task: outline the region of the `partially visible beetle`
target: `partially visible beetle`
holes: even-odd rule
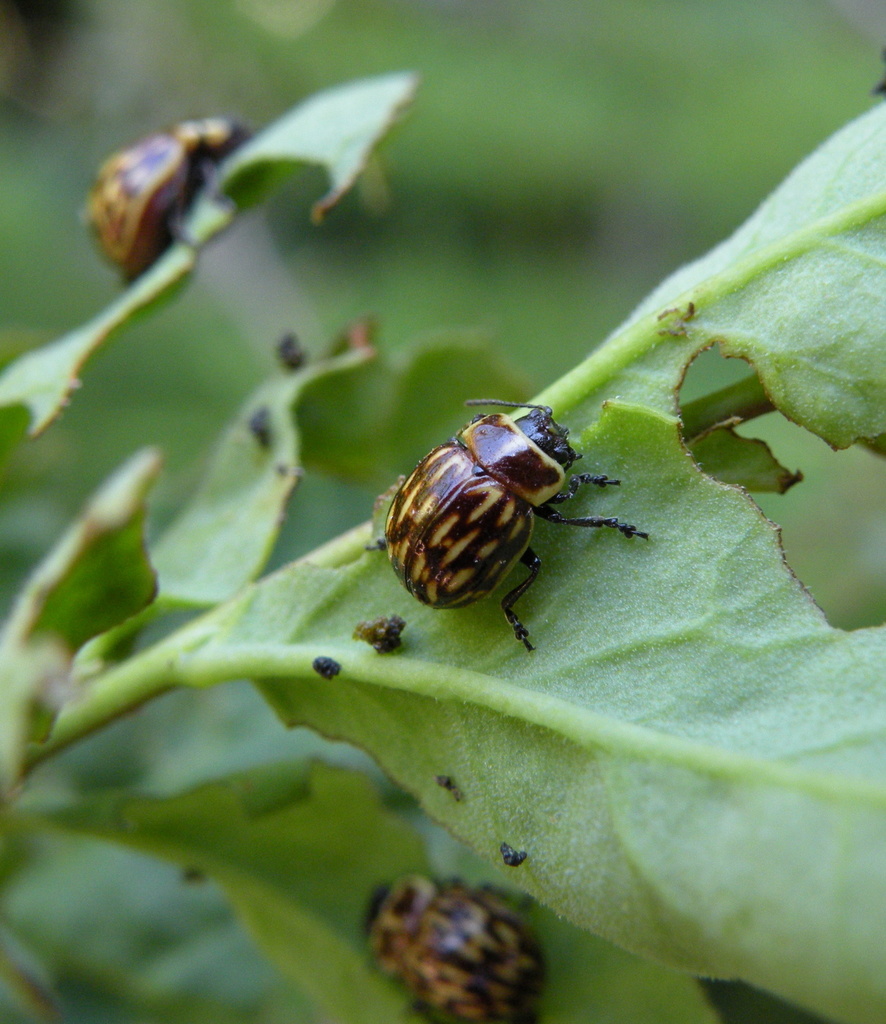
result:
[[[101,248],[109,260],[120,268],[126,281],[131,281],[151,266],[176,237],[182,218],[198,191],[210,182],[218,164],[249,137],[249,132],[238,122],[223,117],[181,122],[165,131],[147,136],[131,146],[114,154],[104,162],[88,197],[87,214]]]
[[[568,431],[554,421],[551,407],[479,399],[467,405],[497,405],[532,410],[516,420],[502,413],[477,416],[454,437],[424,457],[397,491],[386,519],[384,545],[397,576],[410,593],[423,603],[436,608],[458,608],[487,596],[520,560],[531,574],[503,598],[501,606],[518,639],[531,652],[528,634],[512,607],[536,579],[542,562],[529,544],[536,515],[553,523],[587,527],[612,527],[627,537],[648,537],[647,533],[615,518],[594,516],[566,518],[551,507],[572,498],[581,484],[617,485],[620,481],[589,473],[573,475],[566,484],[566,472],[580,456],[567,442]]]
[[[537,1005],[544,982],[545,968],[541,947],[527,924],[499,895],[484,888],[474,888],[456,880],[441,885],[420,876],[406,876],[390,887],[378,889],[370,906],[367,923],[371,948],[380,968],[400,978],[423,1007],[479,1024],[530,1024],[536,1020]]]

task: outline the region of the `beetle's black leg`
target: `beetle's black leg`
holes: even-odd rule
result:
[[[540,559],[531,548],[527,548],[520,559],[521,563],[527,566],[531,574],[501,600],[501,606],[511,626],[518,641],[522,642],[528,651],[536,649],[528,642],[528,631],[522,624],[512,608],[514,604],[532,584],[538,575],[541,565]]]
[[[610,479],[604,475],[597,475],[589,473],[572,475],[566,490],[555,495],[544,504],[558,504],[570,499],[574,496],[579,486],[586,484],[593,484],[597,486],[604,487],[607,485],[620,485],[620,480]]]
[[[199,242],[188,230],[185,223],[188,210],[188,203],[184,202],[179,198],[169,214],[167,222],[168,230],[173,241],[183,244],[195,249],[199,246]]]
[[[648,534],[627,523],[623,523],[612,517],[600,517],[594,516],[588,517],[566,518],[556,511],[548,508],[544,504],[533,508],[534,513],[552,523],[592,528],[601,527],[610,527],[618,530],[627,537],[638,536],[648,540]]]
[[[387,542],[385,537],[381,537],[372,541],[371,543],[364,546],[364,550],[369,551],[384,551],[387,547]]]
[[[169,232],[174,240],[196,249],[199,243],[188,230],[185,223],[196,195],[204,192],[218,205],[223,207],[233,214],[237,211],[237,206],[233,199],[221,191],[217,162],[209,157],[205,157],[197,162],[189,176],[189,187],[182,191],[169,215],[168,224]]]

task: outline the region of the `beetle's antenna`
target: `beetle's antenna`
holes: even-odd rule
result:
[[[553,413],[550,407],[536,404],[515,402],[491,399],[477,399],[473,400],[466,400],[464,404],[467,406],[490,405],[517,408],[538,409],[546,412],[550,415]]]

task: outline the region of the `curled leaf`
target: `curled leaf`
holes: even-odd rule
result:
[[[74,652],[87,640],[141,610],[155,595],[155,576],[145,553],[144,536],[145,496],[160,469],[158,453],[149,450],[136,455],[105,483],[55,548],[34,571],[21,592],[0,635],[0,665],[8,684],[2,690],[3,709],[0,715],[0,777],[5,788],[15,777],[40,706],[51,714],[64,693],[67,674]]]

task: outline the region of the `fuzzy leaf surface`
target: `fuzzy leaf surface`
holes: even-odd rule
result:
[[[622,488],[574,499],[575,512],[616,515],[649,531],[649,542],[540,524],[534,544],[543,561],[542,576],[519,606],[537,649],[531,656],[515,642],[495,599],[446,613],[419,606],[400,586],[381,552],[335,570],[302,563],[273,575],[170,641],[182,653],[172,667],[163,644],[150,657],[174,680],[201,686],[226,676],[253,676],[286,722],[305,724],[363,747],[438,820],[495,864],[501,842],[529,852],[518,882],[567,917],[632,950],[685,970],[721,977],[738,976],[844,1020],[874,1022],[886,1009],[879,950],[886,910],[886,785],[882,675],[886,641],[878,628],[846,634],[831,628],[783,563],[776,533],[739,491],[703,476],[684,452],[675,421],[640,407],[609,404],[600,423],[580,436],[580,448],[595,455],[587,467],[621,478]],[[401,651],[382,657],[350,636],[358,621],[394,613],[407,620]],[[334,680],[322,680],[310,666],[322,654],[343,666]],[[458,803],[434,782],[437,774],[451,775],[465,797]]]
[[[846,633],[832,628],[785,565],[776,530],[739,490],[704,476],[683,448],[673,410],[685,366],[700,349],[719,339],[724,351],[754,359],[765,391],[780,410],[838,446],[886,430],[885,256],[878,255],[886,225],[886,108],[880,107],[846,127],[801,166],[734,238],[663,286],[622,330],[542,395],[585,456],[580,468],[619,478],[623,486],[579,495],[562,508],[572,515],[614,515],[649,532],[649,541],[540,523],[532,543],[543,561],[541,577],[517,607],[538,649],[530,655],[515,641],[494,597],[456,611],[419,606],[397,582],[383,553],[361,553],[370,532],[337,543],[334,562],[325,555],[287,567],[95,683],[96,717],[76,708],[58,724],[60,739],[101,718],[101,701],[158,683],[208,686],[227,678],[254,678],[283,719],[362,746],[438,820],[494,864],[502,841],[529,854],[521,867],[498,869],[575,923],[672,967],[716,977],[738,977],[827,1016],[856,1024],[879,1024],[886,1016],[886,704],[883,677],[886,641],[882,627]],[[351,638],[357,622],[394,613],[407,620],[402,649],[384,657]],[[341,674],[325,681],[311,667],[320,655],[339,661]],[[433,780],[442,773],[454,779],[464,798],[457,802]]]

